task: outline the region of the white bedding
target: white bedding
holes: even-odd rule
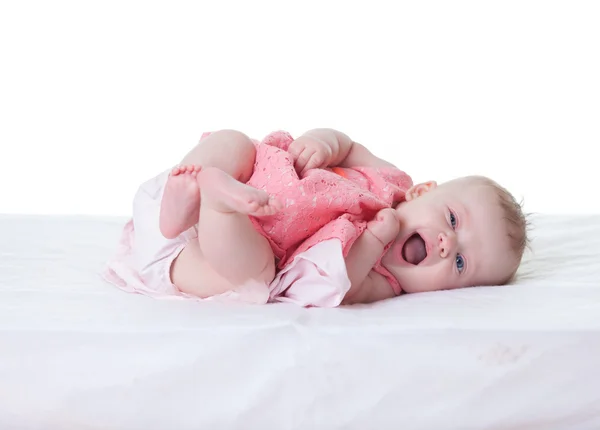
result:
[[[259,306],[154,299],[125,293],[103,282],[97,273],[114,248],[124,219],[110,219],[0,216],[0,428],[5,429],[382,429],[480,430],[485,429],[554,429],[583,430],[600,429],[600,216],[534,218],[534,253],[528,256],[518,285],[406,296],[373,305],[331,309],[304,309],[288,303]]]

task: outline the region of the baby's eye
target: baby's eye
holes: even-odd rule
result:
[[[456,265],[459,272],[460,273],[463,271],[464,267],[464,259],[462,255],[458,254],[457,253],[456,260]]]
[[[456,227],[457,222],[455,214],[451,211],[450,212],[450,220],[452,228],[455,229]]]

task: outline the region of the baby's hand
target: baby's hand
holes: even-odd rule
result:
[[[399,233],[400,227],[400,221],[397,212],[391,208],[386,208],[379,211],[373,220],[367,224],[367,229],[381,242],[384,247],[389,243],[396,238]]]
[[[307,135],[303,135],[290,144],[288,151],[293,156],[296,170],[301,177],[307,170],[315,168],[324,168],[328,166],[333,156],[332,148],[325,142],[315,137]]]

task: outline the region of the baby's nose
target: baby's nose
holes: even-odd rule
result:
[[[452,232],[450,233],[440,233],[438,236],[438,244],[440,252],[440,257],[445,258],[453,253],[454,249],[456,246],[456,235]]]

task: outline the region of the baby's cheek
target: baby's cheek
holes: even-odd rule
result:
[[[394,274],[398,281],[405,290],[410,293],[427,292],[455,289],[461,287],[457,278],[451,269],[443,264],[444,262],[438,264],[430,266],[403,267]]]
[[[458,287],[458,283],[454,273],[442,264],[438,264],[440,265],[430,267],[431,271],[430,275],[429,290],[427,291],[437,291],[454,289]]]

